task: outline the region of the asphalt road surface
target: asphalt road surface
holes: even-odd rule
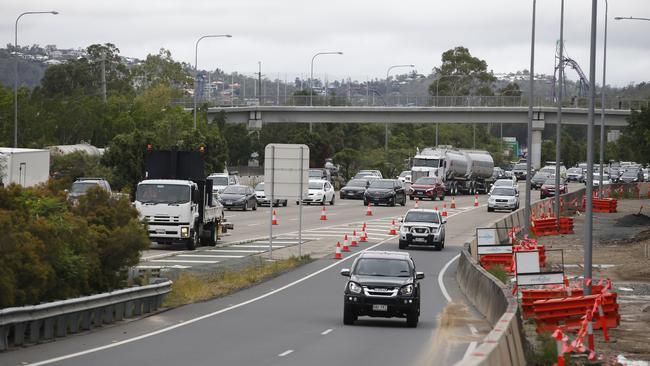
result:
[[[456,257],[464,243],[474,235],[474,228],[489,224],[508,213],[487,213],[485,205],[488,196],[482,195],[479,208],[472,207],[473,197],[460,196],[456,201],[459,209],[450,213],[447,225],[446,248],[440,252],[425,248],[408,250],[414,258],[418,271],[423,271],[426,277],[422,282],[421,318],[417,329],[407,328],[403,319],[361,318],[354,326],[344,326],[342,322],[343,294],[346,279],[339,274],[340,268],[348,268],[360,250],[398,250],[396,237],[389,237],[360,246],[342,260],[321,259],[259,285],[223,298],[173,309],[140,320],[122,323],[37,346],[13,350],[0,354],[0,364],[5,365],[171,365],[346,365],[450,365],[461,359],[472,345],[472,324],[443,331],[440,320],[441,314],[450,301],[465,302],[455,280]],[[327,225],[335,226],[364,220],[365,209],[360,201],[338,201],[335,207],[327,206],[328,224],[319,221],[320,207],[305,208],[305,228],[309,230]],[[245,233],[237,234],[237,238],[262,236],[267,229],[263,222],[264,212],[245,213],[235,223],[237,230],[248,227]],[[375,218],[380,219],[402,215],[406,208],[375,207]],[[281,225],[275,231],[288,235],[298,228],[294,224]],[[290,220],[293,207],[282,209],[281,220]],[[429,207],[435,204],[427,201],[423,206]]]

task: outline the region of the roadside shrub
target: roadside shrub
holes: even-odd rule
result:
[[[92,294],[118,288],[124,280],[122,268],[137,264],[140,252],[150,244],[145,231],[138,221],[137,211],[125,200],[112,199],[108,193],[98,188],[92,189],[82,198],[77,206],[71,207],[63,194],[52,189],[52,185],[30,188],[12,185],[6,188],[0,188],[0,227],[4,228],[0,240],[0,308],[25,305]]]
[[[509,280],[509,275],[507,271],[502,267],[504,266],[494,266],[488,270],[488,272],[505,284],[508,284]]]

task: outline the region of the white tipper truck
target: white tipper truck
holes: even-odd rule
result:
[[[161,244],[185,243],[188,250],[193,250],[201,244],[215,246],[217,242],[219,233],[233,228],[224,218],[223,207],[213,195],[212,186],[212,181],[204,179],[203,164],[203,157],[200,152],[184,151],[155,151],[146,153],[146,179],[137,184],[135,206],[139,211],[142,222],[148,225],[148,234],[151,241]]]
[[[411,160],[412,182],[415,182],[418,178],[426,176],[437,176],[444,181],[447,194],[456,195],[460,193],[472,195],[482,193],[489,193],[493,180],[494,161],[489,152],[481,150],[456,149],[450,146],[438,146],[434,148],[425,148],[421,151],[417,151],[416,155]]]

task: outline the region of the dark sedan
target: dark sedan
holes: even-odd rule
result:
[[[622,183],[632,183],[639,182],[643,181],[643,174],[641,170],[628,170],[622,174],[619,178],[618,181]]]
[[[543,199],[547,197],[551,197],[555,195],[556,187],[555,182],[555,178],[548,178],[540,188],[540,199]],[[560,189],[558,193],[563,194],[567,193],[568,189],[567,190],[567,185],[564,179],[560,178]]]
[[[550,176],[552,174],[545,172],[538,171],[531,179],[531,186],[533,189],[537,189],[541,187],[544,183]]]
[[[252,187],[241,185],[231,185],[226,187],[220,195],[219,199],[224,208],[229,210],[233,208],[240,208],[245,211],[249,209],[256,210],[257,208],[257,201],[254,189]]]
[[[445,195],[445,186],[441,179],[437,177],[423,177],[418,179],[410,186],[409,191],[409,196],[412,201],[414,198],[425,199],[429,199],[434,200],[437,198],[444,201]]]
[[[406,193],[401,181],[394,179],[376,179],[371,182],[364,194],[364,205],[368,205],[368,203],[379,204],[386,204],[392,206],[394,206],[399,203],[403,206],[406,204]]]
[[[340,199],[363,199],[364,194],[366,190],[369,185],[369,181],[365,179],[351,179],[340,191]]]

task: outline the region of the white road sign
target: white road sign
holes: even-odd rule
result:
[[[308,194],[309,172],[309,146],[302,144],[268,144],[265,149],[265,161],[264,165],[265,177],[265,181],[264,188],[266,197],[276,199],[298,199],[302,196],[304,197]]]

